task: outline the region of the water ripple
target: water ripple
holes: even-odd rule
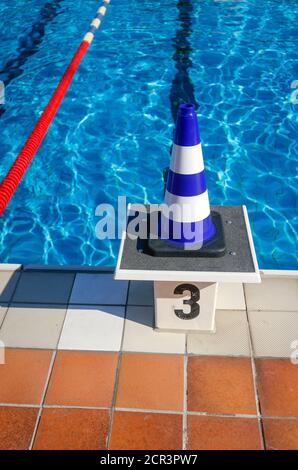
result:
[[[114,204],[118,196],[127,195],[127,202],[160,202],[163,197],[163,168],[168,166],[173,126],[169,96],[172,82],[178,71],[173,60],[173,43],[177,29],[183,33],[183,23],[177,23],[177,0],[133,1],[118,0],[111,3],[102,28],[84,60],[48,134],[0,222],[1,262],[95,265],[114,265],[119,247],[119,241],[100,241],[95,238],[95,207],[102,202]],[[200,105],[199,114],[210,198],[213,204],[246,204],[249,211],[259,263],[262,268],[297,268],[297,154],[297,106],[291,103],[291,82],[298,79],[296,43],[298,34],[295,19],[298,4],[291,0],[255,0],[231,1],[202,0],[193,4],[191,33],[183,40],[192,47],[186,53],[193,66],[186,68],[193,86],[192,93]],[[66,25],[63,13],[45,26],[45,35],[35,51],[22,66],[24,72],[10,83],[6,90],[6,112],[0,117],[1,147],[1,177],[5,174],[49,98],[98,5],[98,0],[82,1],[63,0],[62,4],[70,19]],[[19,7],[25,0],[20,0],[9,12],[13,28],[23,22],[25,30],[36,21],[41,2],[32,1],[31,18],[28,9]],[[0,63],[4,63],[17,52],[18,42],[14,32],[9,33],[2,14],[3,38],[0,54]],[[61,30],[65,40],[61,44]]]

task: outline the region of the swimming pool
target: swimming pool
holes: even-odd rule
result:
[[[117,197],[127,195],[127,202],[159,203],[163,197],[163,168],[169,164],[169,153],[178,99],[200,103],[198,111],[210,199],[213,204],[247,204],[260,267],[279,269],[297,269],[296,253],[297,249],[297,193],[295,180],[298,150],[297,137],[297,105],[293,99],[294,81],[298,80],[297,57],[297,20],[298,6],[295,1],[256,0],[230,1],[219,0],[185,1],[112,0],[100,31],[83,61],[67,95],[44,141],[0,222],[1,251],[0,262],[88,265],[115,265],[119,241],[97,240],[95,236],[96,217],[95,208],[100,202],[116,204]],[[1,165],[1,179],[6,173],[43,109],[95,13],[100,1],[32,0],[29,9],[25,0],[1,5],[2,46],[0,53],[0,79],[6,83],[6,104],[0,105]]]

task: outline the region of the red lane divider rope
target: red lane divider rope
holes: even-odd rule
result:
[[[95,31],[100,26],[102,17],[104,16],[106,8],[110,0],[104,0],[103,4],[99,9],[96,18],[92,21],[90,29],[74,55],[68,67],[51,98],[24,145],[19,154],[1,183],[0,188],[0,216],[2,215],[6,207],[38,149],[69,87],[73,77],[81,61],[93,39]]]
[[[75,73],[77,68],[89,45],[89,42],[83,41],[77,51],[48,104],[36,124],[19,154],[7,174],[4,178],[0,186],[0,215],[2,215],[8,203],[15,191],[30,163],[37,151],[65,95]]]

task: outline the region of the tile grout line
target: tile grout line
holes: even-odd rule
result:
[[[43,410],[43,402],[44,402],[47,391],[51,376],[57,352],[58,351],[53,351],[51,360],[46,380],[43,392],[40,403],[35,425],[34,428],[30,442],[28,450],[32,450],[34,444],[38,429],[42,412]]]
[[[74,273],[74,276],[72,284],[68,298],[66,304],[66,306],[64,318],[60,331],[56,346],[56,351],[58,354],[59,350],[59,345],[63,331],[64,327],[66,322],[69,305],[71,297],[74,287],[76,279],[77,273]]]
[[[115,374],[115,379],[112,400],[110,411],[109,423],[108,427],[108,431],[106,439],[106,449],[109,450],[111,435],[112,434],[113,418],[114,412],[116,407],[115,407],[117,396],[118,383],[119,379],[121,363],[121,348],[118,352],[117,364]]]
[[[187,411],[186,416],[200,416],[228,418],[249,419],[258,419],[258,414],[233,414],[215,413],[205,412]],[[150,409],[136,408],[114,407],[115,411],[120,411],[136,413],[136,412],[145,413],[179,415],[183,416],[185,412],[181,411],[172,410]],[[111,407],[87,406],[65,405],[59,405],[43,405],[43,409],[70,409],[93,410],[98,410],[109,411]],[[18,408],[28,408],[39,409],[41,405],[31,404],[0,403],[0,408],[9,408],[13,407]],[[275,416],[266,416],[265,419],[272,420],[285,420],[289,421],[294,420],[298,420],[298,416]]]
[[[7,407],[24,408],[34,408],[39,409],[40,407],[40,405],[24,403],[20,404],[21,403],[0,403],[0,407],[3,408]]]
[[[178,355],[182,356],[183,354],[176,352],[164,352],[133,350],[123,350],[124,353],[129,354],[157,355],[169,356],[173,356]],[[110,349],[111,350],[97,349],[92,349],[62,348],[57,350],[63,352],[73,352],[71,351],[86,353],[90,352],[111,353],[117,353],[117,351]],[[217,354],[199,354],[189,353],[187,358],[192,357],[214,357],[237,358],[245,358],[249,359],[252,356],[242,355],[226,355],[215,353]],[[21,350],[23,349],[27,350],[28,349],[38,351],[46,350],[50,351],[54,351],[58,348],[41,347],[27,346],[14,346],[10,345],[5,347],[6,350],[12,349]],[[268,360],[277,359],[285,361],[289,361],[289,357],[271,356],[258,356],[257,359]],[[62,324],[64,325],[65,320]]]
[[[42,301],[44,302],[38,301],[12,301],[11,303],[15,305],[15,306],[22,305],[32,305],[30,306],[39,305],[46,305],[57,306],[66,305],[66,303],[64,302],[58,302]],[[125,307],[126,305],[127,304],[117,303],[116,304],[108,303],[110,304],[97,302],[97,303],[87,303],[71,302],[73,303],[67,302],[67,306],[70,307],[74,306],[93,307],[99,307],[116,306]]]
[[[254,349],[252,337],[252,333],[250,325],[248,312],[247,301],[245,286],[243,286],[244,297],[245,301],[246,309],[246,313],[248,333],[249,343],[251,354],[251,365],[253,381],[255,399],[258,421],[258,425],[261,444],[262,450],[266,450],[266,444],[263,424],[260,399],[258,391],[257,374],[256,364],[254,354]]]
[[[179,415],[183,417],[184,413],[183,411],[170,410],[156,409],[135,408],[118,407],[115,407],[115,411],[129,412],[134,413],[138,413],[157,414],[176,415]]]
[[[184,415],[191,416],[208,416],[213,417],[236,418],[240,418],[254,419],[258,418],[258,414],[231,414],[217,413],[189,411],[185,412],[176,410],[150,409],[137,408],[115,407],[115,411],[136,412],[146,413],[165,414]],[[86,410],[90,409],[95,410],[110,410],[110,407],[91,406],[75,405],[64,405],[55,404],[51,405],[43,405],[43,409],[79,409]],[[40,408],[40,405],[32,404],[0,403],[0,407],[3,408],[15,407],[18,408]],[[266,419],[274,419],[293,420],[297,420],[298,416],[266,416]]]
[[[256,406],[257,410],[258,424],[259,430],[262,449],[262,450],[266,450],[266,446],[265,439],[263,424],[261,410],[260,405],[260,401],[258,393],[257,378],[257,374],[255,362],[253,357],[251,357],[251,363],[253,380]]]
[[[188,446],[188,418],[187,414],[188,402],[188,363],[187,346],[188,336],[189,335],[185,334],[185,342],[184,363],[184,395],[183,414],[183,418],[182,439],[182,450],[187,450]]]
[[[120,372],[122,358],[124,339],[126,324],[126,320],[128,305],[127,306],[129,296],[130,286],[131,281],[128,281],[126,297],[126,302],[124,310],[123,327],[120,348],[118,352],[118,358],[116,370],[115,375],[115,380],[112,400],[108,430],[108,434],[106,440],[106,446],[107,450],[109,450],[112,431],[114,415],[116,408],[116,404]]]
[[[7,303],[6,301],[6,306],[7,308],[5,314],[1,323],[0,324],[0,329],[3,327],[5,320],[8,314],[9,309],[11,305],[13,302],[13,298],[15,294],[21,278],[22,273],[22,269],[20,269],[12,272],[15,274],[15,273],[19,273],[18,280],[17,278],[16,284],[10,297],[8,301]],[[4,301],[3,303],[5,303]]]
[[[0,323],[0,331],[2,327],[6,318],[6,317],[8,313],[9,305],[8,303],[5,307],[2,305],[1,304],[1,308],[5,308],[6,310],[3,317],[2,321]]]
[[[278,420],[276,419],[283,420],[298,420],[298,415],[296,416],[265,416],[262,418],[268,420],[272,419],[271,420],[273,419]]]
[[[19,271],[20,272],[19,276],[12,294],[8,303],[8,307],[10,307],[11,303],[13,303],[13,299],[19,284],[22,276],[22,270]],[[18,271],[14,271],[17,272],[18,272]]]
[[[46,396],[50,382],[57,354],[58,354],[58,347],[62,333],[63,328],[66,320],[67,308],[66,309],[64,319],[62,326],[61,325],[60,333],[58,337],[55,350],[53,352],[51,361],[43,393],[37,418],[32,436],[29,447],[29,450],[32,450],[34,445],[38,430],[43,409],[43,407]],[[72,284],[67,301],[67,305],[68,305],[72,292],[76,277],[75,273]]]
[[[193,412],[188,412],[188,415],[191,416],[198,416],[215,417],[228,418],[247,419],[254,419],[258,418],[258,415],[256,414],[240,414],[242,413],[236,414],[214,413],[208,412],[201,412],[191,411]]]
[[[54,405],[56,404],[50,405],[45,405],[44,403],[43,408],[44,409],[71,409],[90,410],[102,410],[109,411],[110,408],[106,406],[92,406],[68,405]]]
[[[26,265],[21,265],[20,271],[29,272],[52,273],[62,273],[60,272],[79,274],[109,274],[114,273],[116,267],[112,266],[79,266],[65,265],[67,266],[59,265],[36,265],[28,264]],[[1,263],[0,265],[0,273],[1,271]]]
[[[89,349],[67,348],[59,348],[55,347],[51,348],[42,347],[22,346],[7,346],[6,349],[16,349],[20,350],[24,349],[39,350],[48,350],[53,351],[57,349],[60,351],[64,351],[66,352],[70,351],[83,352],[89,352],[112,353],[119,352],[114,349]],[[130,350],[123,350],[124,353],[131,354],[136,354],[153,355],[158,355],[169,356],[178,355],[183,356],[183,353],[175,352],[160,352],[152,351]],[[64,327],[65,320],[63,324]]]

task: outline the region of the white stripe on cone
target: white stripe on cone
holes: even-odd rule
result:
[[[166,208],[161,207],[162,212],[165,217],[167,217],[167,210],[170,210],[170,206],[177,205],[177,208],[173,207],[173,213],[169,212],[169,218],[177,222],[195,222],[200,221],[208,217],[210,213],[210,208],[208,194],[207,190],[200,195],[189,197],[175,195],[167,191],[166,190],[164,202],[168,207]]]
[[[194,174],[202,172],[204,169],[204,164],[201,144],[193,146],[180,146],[173,143],[172,153],[172,157],[170,165],[170,168],[173,172],[181,174]]]

